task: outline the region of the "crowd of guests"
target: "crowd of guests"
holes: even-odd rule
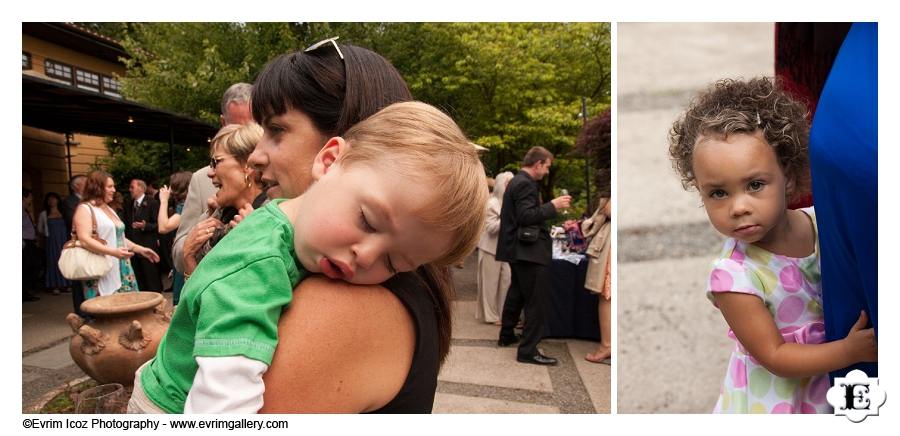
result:
[[[166,254],[171,252],[171,238],[166,239],[165,234],[175,229],[158,228],[157,223],[160,217],[172,215],[174,208],[160,207],[159,192],[140,179],[130,180],[131,202],[121,202],[121,194],[115,190],[115,181],[109,173],[98,169],[88,173],[75,175],[68,181],[69,195],[63,199],[55,192],[46,193],[37,221],[33,220],[33,206],[30,189],[23,189],[23,301],[35,301],[40,298],[32,292],[42,287],[53,295],[72,293],[74,309],[80,313],[80,304],[86,296],[107,295],[113,292],[143,289],[160,292],[173,290],[171,283],[171,257]],[[58,264],[64,244],[74,237],[91,251],[118,258],[108,273],[98,280],[77,282],[68,280],[61,274]],[[167,200],[170,192],[182,202],[187,186],[176,173],[172,178],[172,188],[165,187]],[[93,237],[95,231],[100,240]]]
[[[428,412],[432,407],[439,369],[450,349],[453,283],[448,267],[472,252],[481,229],[487,194],[483,169],[471,144],[447,116],[423,103],[404,103],[413,99],[402,77],[384,58],[366,49],[336,43],[333,38],[301,51],[274,58],[252,84],[238,83],[228,89],[222,99],[222,128],[211,142],[209,165],[192,173],[176,173],[159,189],[141,179],[129,180],[128,198],[119,200],[112,175],[99,170],[73,178],[59,214],[66,218],[66,235],[73,230],[88,250],[116,259],[117,266],[98,280],[70,284],[76,311],[84,298],[134,291],[162,291],[170,271],[177,310],[155,360],[136,374],[136,393],[128,410],[179,412],[263,411]],[[366,272],[364,262],[384,274],[366,281],[339,259],[318,258],[309,265],[302,249],[288,252],[309,271],[324,273],[291,284],[290,306],[279,306],[278,315],[264,324],[221,324],[231,316],[259,315],[264,312],[232,310],[210,324],[196,324],[194,308],[209,307],[211,299],[197,299],[205,284],[220,281],[211,269],[227,265],[235,250],[224,246],[254,229],[236,226],[245,219],[253,220],[289,204],[299,204],[315,190],[321,198],[303,207],[314,217],[341,199],[350,206],[340,213],[323,213],[321,226],[287,242],[318,242],[326,223],[346,225],[328,244],[347,245],[342,239],[354,228],[364,242],[350,244],[358,272]],[[351,204],[359,198],[363,205],[373,202],[363,195],[322,195],[322,189],[354,190],[345,183],[316,190],[314,180],[336,180],[325,173],[346,170],[407,149],[418,157],[399,167],[427,178],[429,183],[405,185],[394,180],[378,185],[386,193],[435,185],[433,176],[443,181],[444,194],[412,196],[424,204],[412,204],[406,194],[384,197],[394,214],[432,214],[422,218],[400,218],[404,232],[386,230],[385,210]],[[265,355],[178,352],[181,334],[202,335],[227,326],[260,326],[267,337],[277,334],[277,346],[268,344]],[[540,328],[529,289],[512,289],[517,303],[492,301],[495,319],[511,329],[525,306],[526,354],[520,350],[520,362],[547,364],[549,360],[536,349]],[[417,138],[443,131],[458,149],[451,160],[428,148],[435,141],[415,142]],[[380,145],[392,142],[391,132],[410,131],[397,150],[353,153],[353,140]],[[243,392],[254,401],[233,405],[234,389],[216,390],[225,370],[231,386],[265,387],[264,395]],[[545,176],[553,157],[537,154],[533,164]],[[23,213],[23,250],[33,250],[38,244],[30,242]],[[514,262],[510,282],[526,283],[515,271],[531,268]],[[569,196],[553,200],[553,210],[569,207]],[[165,356],[186,361],[169,372]],[[162,385],[179,387],[163,391],[178,394],[169,400],[158,394]],[[290,220],[299,235],[305,220]],[[381,170],[360,180],[381,180]],[[495,202],[495,213],[505,215],[504,207]],[[91,238],[95,228],[103,242]],[[441,154],[454,148],[441,145]],[[505,286],[497,279],[497,293]]]
[[[129,180],[129,194],[117,205],[115,181],[108,174],[98,171],[73,180],[102,179],[101,197],[93,197],[86,191],[73,196],[76,213],[73,225],[80,237],[90,238],[94,219],[107,217],[114,232],[101,247],[91,243],[88,249],[118,259],[121,268],[108,274],[116,290],[95,283],[98,293],[88,294],[88,281],[73,285],[72,296],[91,297],[109,292],[154,291],[163,262],[172,261],[174,283],[181,272],[186,293],[178,305],[164,343],[186,330],[173,324],[175,319],[188,319],[200,285],[210,277],[209,270],[228,250],[212,248],[225,232],[242,229],[238,224],[280,204],[303,196],[323,173],[316,173],[315,160],[322,151],[326,167],[335,168],[337,146],[326,145],[343,141],[339,136],[351,135],[352,128],[392,105],[413,100],[407,85],[389,61],[368,49],[337,43],[333,38],[306,49],[274,58],[252,84],[237,84],[228,89],[222,101],[222,129],[210,146],[210,165],[191,174],[185,199],[175,198],[175,176],[155,194],[151,185]],[[452,278],[446,260],[458,261],[458,251],[468,253],[474,247],[481,224],[482,200],[474,215],[459,215],[460,225],[476,223],[470,235],[446,239],[463,246],[441,262],[432,262],[429,249],[389,258],[381,255],[373,265],[391,272],[375,286],[313,275],[295,285],[291,302],[265,334],[278,334],[277,351],[270,346],[262,369],[246,379],[256,385],[265,376],[265,406],[259,411],[428,412],[432,409],[439,368],[450,350]],[[355,226],[373,248],[388,249],[379,215],[362,217],[358,208],[335,217]],[[151,394],[160,372],[151,369],[138,374],[152,404],[169,412],[184,411]],[[470,143],[458,134],[467,161],[476,162],[481,179],[462,172],[461,182],[478,182],[474,193],[487,192],[483,170]],[[389,118],[417,131],[422,131],[422,109],[415,105],[413,117],[396,113]],[[238,411],[200,393],[194,411]],[[169,373],[187,383],[216,371],[216,364],[203,371],[187,370]],[[163,254],[168,245],[159,238],[176,227],[171,256]],[[433,164],[425,174],[437,175],[460,168]],[[334,262],[324,265],[325,272],[342,276],[345,272]],[[431,206],[471,204],[458,201],[432,201]],[[28,233],[23,230],[23,251],[37,244],[28,244]],[[133,269],[133,289],[123,273]],[[434,238],[417,237],[412,243],[417,246]],[[207,361],[198,354],[188,366]],[[428,217],[428,226],[444,225]],[[360,129],[361,138],[367,138],[371,132]],[[260,199],[273,200],[258,208]],[[231,385],[240,382],[229,375]],[[251,310],[234,314],[257,314]]]
[[[248,128],[251,84],[241,83],[231,87],[225,94],[223,128],[213,141],[211,165],[198,171],[203,177],[195,179],[190,171],[175,172],[159,189],[156,182],[136,178],[129,180],[127,201],[115,187],[116,183],[112,175],[102,170],[74,175],[68,182],[69,194],[64,200],[55,192],[46,192],[41,210],[35,222],[32,192],[23,188],[23,303],[41,299],[34,292],[42,287],[54,295],[71,294],[74,311],[84,318],[91,319],[79,306],[88,298],[120,292],[141,291],[172,292],[174,304],[178,304],[185,277],[185,261],[180,261],[184,239],[188,240],[188,259],[188,272],[192,271],[198,261],[225,232],[216,235],[196,234],[187,239],[188,231],[204,217],[204,223],[215,222],[220,230],[233,220],[239,208],[250,203],[239,200],[250,195],[256,208],[264,198],[257,177],[245,162],[262,135],[262,129],[253,122]],[[58,264],[64,243],[75,237],[90,251],[111,257],[112,268],[97,280],[71,281],[62,276]],[[203,192],[195,196],[203,210],[183,219],[188,190],[192,183],[202,186]],[[184,233],[182,243],[175,250],[176,234]]]

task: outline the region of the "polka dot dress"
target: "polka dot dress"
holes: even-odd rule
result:
[[[719,259],[714,262],[708,285],[707,296],[714,303],[713,292],[736,292],[754,295],[762,299],[786,342],[809,344],[823,343],[825,339],[822,306],[818,238],[815,253],[805,258],[795,258],[777,255],[755,246],[733,239],[728,239]],[[827,374],[802,378],[785,378],[774,375],[756,361],[739,342],[730,329],[728,335],[735,343],[714,413],[833,413],[826,400],[826,392],[830,386]],[[815,229],[815,216],[813,208],[801,209],[811,218]]]

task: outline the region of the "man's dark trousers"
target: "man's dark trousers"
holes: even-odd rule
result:
[[[522,338],[518,347],[518,356],[524,358],[530,357],[538,353],[537,346],[543,336],[547,297],[546,293],[550,289],[549,270],[547,266],[531,262],[520,261],[511,263],[511,283],[503,307],[500,338],[514,338],[514,329],[523,308],[525,320]]]
[[[158,253],[159,249],[157,229],[157,220],[159,205],[152,197],[145,195],[140,205],[136,208],[132,202],[126,203],[125,214],[126,235],[131,241],[149,248]],[[158,266],[140,255],[133,255],[130,260],[140,291],[162,292],[163,290]],[[138,221],[144,221],[146,226],[142,229],[133,229],[132,224]]]

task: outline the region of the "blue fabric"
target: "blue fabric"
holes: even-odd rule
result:
[[[810,153],[814,203],[818,217],[820,234],[824,313],[827,340],[844,339],[862,310],[866,310],[877,334],[878,319],[877,306],[877,23],[855,23],[844,40],[821,95],[810,132]],[[861,369],[872,377],[877,376],[877,364],[860,364],[830,373],[832,377],[843,377],[851,369]]]
[[[184,273],[180,271],[173,267],[173,282],[172,286],[173,292],[173,305],[178,305],[180,301],[180,294],[185,282]],[[176,205],[175,210],[175,214],[181,215],[185,204],[184,202],[181,202]]]
[[[47,218],[48,235],[45,244],[45,257],[46,261],[45,280],[45,288],[65,288],[70,286],[70,282],[64,278],[58,268],[58,264],[62,249],[69,238],[64,219],[61,217],[57,218]]]

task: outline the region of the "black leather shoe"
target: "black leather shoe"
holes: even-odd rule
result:
[[[504,347],[512,345],[518,343],[520,339],[518,335],[510,337],[502,336],[498,339],[497,345],[501,347]]]
[[[554,358],[545,356],[540,353],[533,354],[535,355],[525,357],[521,356],[517,356],[517,361],[519,362],[540,365],[557,365],[558,361]]]

